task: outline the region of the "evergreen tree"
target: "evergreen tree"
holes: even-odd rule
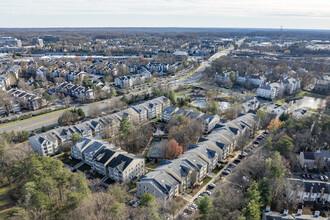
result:
[[[212,202],[210,198],[211,197],[205,196],[204,197],[198,200],[197,203],[199,211],[201,214],[206,215],[208,214],[212,207]]]

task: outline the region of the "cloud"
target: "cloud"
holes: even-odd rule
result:
[[[136,0],[0,0],[0,12],[11,15],[67,15],[84,14],[89,15],[93,14],[106,15],[182,15],[209,16],[215,16],[246,17],[272,17],[305,17],[330,18],[330,1],[328,0],[256,0],[203,0],[144,0],[140,1]]]

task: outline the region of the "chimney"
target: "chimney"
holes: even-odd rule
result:
[[[266,206],[266,210],[264,211],[269,212],[270,212],[271,209],[270,206]]]
[[[286,208],[283,212],[283,216],[287,216],[288,214],[288,210]]]
[[[325,188],[323,187],[321,190],[320,196],[319,199],[322,200],[322,196],[323,198]]]
[[[298,215],[302,215],[303,212],[302,209],[298,209],[297,214]]]
[[[313,190],[313,185],[310,189],[308,200],[309,201],[311,201],[311,197]]]
[[[319,217],[320,213],[320,211],[315,211],[314,216],[314,217],[318,218],[316,217]]]

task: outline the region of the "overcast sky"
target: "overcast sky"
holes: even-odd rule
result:
[[[330,29],[330,0],[140,0],[30,0],[0,0],[0,27],[233,27],[256,28],[283,28],[312,29]]]

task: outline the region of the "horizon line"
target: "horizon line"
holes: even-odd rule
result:
[[[56,26],[52,27],[0,27],[0,30],[17,29],[220,29],[247,30],[264,30],[285,31],[330,31],[330,29],[310,28],[305,29],[301,28],[283,28],[265,27],[259,28],[261,27],[188,27],[190,26],[182,27],[160,26],[135,26],[137,27],[131,26],[112,27],[110,26],[94,26],[96,27],[90,26],[85,27],[83,26],[74,26],[70,27],[60,26]]]

